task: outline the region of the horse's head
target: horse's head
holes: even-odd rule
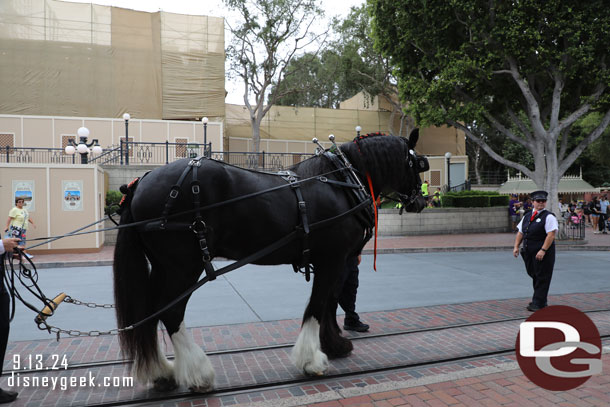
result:
[[[405,173],[403,177],[403,186],[396,189],[400,200],[407,212],[421,212],[426,206],[426,202],[421,193],[421,179],[419,174],[429,170],[429,162],[425,156],[417,155],[414,150],[419,137],[419,129],[415,128],[411,133],[408,140],[403,139],[406,145],[405,160]]]
[[[419,131],[415,128],[408,139],[394,136],[388,136],[377,133],[358,137],[354,139],[354,143],[345,143],[340,147],[360,174],[363,184],[367,185],[367,176],[371,177],[376,197],[382,192],[395,192],[398,196],[404,207],[409,212],[421,212],[427,204],[421,194],[421,179],[419,174],[430,169],[426,157],[415,154],[414,149],[419,136]]]

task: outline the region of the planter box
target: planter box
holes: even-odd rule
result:
[[[494,207],[490,208],[427,208],[422,212],[418,214],[404,212],[400,215],[398,209],[383,209],[379,211],[379,236],[398,236],[444,234],[481,233],[498,233],[510,231],[510,224],[508,216],[508,209],[503,207]]]

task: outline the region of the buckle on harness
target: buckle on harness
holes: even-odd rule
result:
[[[192,190],[193,194],[199,194],[200,190],[200,189],[199,185],[192,185]]]
[[[318,176],[318,180],[325,183],[328,181],[328,178],[324,176],[320,176],[319,178]]]
[[[208,230],[203,220],[199,219],[200,220],[195,220],[189,227],[195,234],[204,233]]]
[[[299,201],[298,203],[299,209],[301,212],[305,212],[306,210],[306,202],[304,201]]]
[[[195,158],[197,159],[192,159],[188,164],[189,166],[193,166],[200,167],[201,165],[201,163],[200,158]]]
[[[175,199],[179,194],[179,190],[177,189],[172,189],[170,192],[169,197]]]

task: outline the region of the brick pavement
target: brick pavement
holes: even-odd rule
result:
[[[517,368],[511,355],[412,368],[340,379],[324,379],[261,391],[254,391],[228,396],[202,396],[176,402],[164,402],[164,406],[218,405],[268,406],[309,405],[319,401],[336,402],[341,406],[360,403],[397,402],[402,398],[413,403],[435,400],[425,405],[443,405],[437,403],[449,399],[442,389],[432,384],[485,375],[507,373]],[[445,358],[457,357],[513,347],[520,320],[486,325],[354,341],[355,351],[350,357],[332,361],[329,373],[334,374],[405,364],[424,363]],[[486,321],[510,317],[526,317],[523,305],[526,299],[512,299],[377,312],[364,315],[372,325],[371,333],[378,334],[407,329],[430,328],[452,324]],[[290,363],[287,348],[210,356],[217,373],[216,388],[232,388],[282,380],[300,380],[304,377]],[[293,342],[299,329],[297,319],[264,323],[192,328],[195,341],[207,350],[225,350],[240,347]],[[70,338],[59,341],[24,341],[9,344],[9,358],[20,353],[22,361],[32,354],[66,354],[71,364],[95,360],[111,360],[119,356],[115,338]],[[50,392],[45,388],[23,389],[17,406],[76,406],[154,396],[150,389],[138,385],[120,390],[107,388],[102,392],[97,388]],[[610,307],[610,293],[557,295],[553,301],[572,305],[584,310]],[[448,394],[466,405],[469,397],[478,402],[484,396],[494,401],[495,393],[502,394],[500,382],[483,388],[461,389],[464,384],[458,386],[463,394]],[[96,377],[119,377],[128,375],[125,366],[114,365],[88,370],[94,372]],[[610,334],[610,312],[590,314],[602,334]],[[63,372],[49,372],[49,377],[83,377],[83,370]],[[425,386],[428,392],[403,394],[401,390]],[[166,339],[164,347],[171,355],[171,344]],[[0,380],[0,386],[6,386],[6,376]],[[551,397],[546,395],[537,395],[536,400]],[[500,379],[490,378],[485,381],[490,382]],[[11,366],[8,359],[4,367]]]

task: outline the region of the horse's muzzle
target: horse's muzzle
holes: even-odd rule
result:
[[[426,201],[422,196],[418,196],[411,204],[405,206],[405,210],[408,212],[412,212],[419,213],[426,207]]]

